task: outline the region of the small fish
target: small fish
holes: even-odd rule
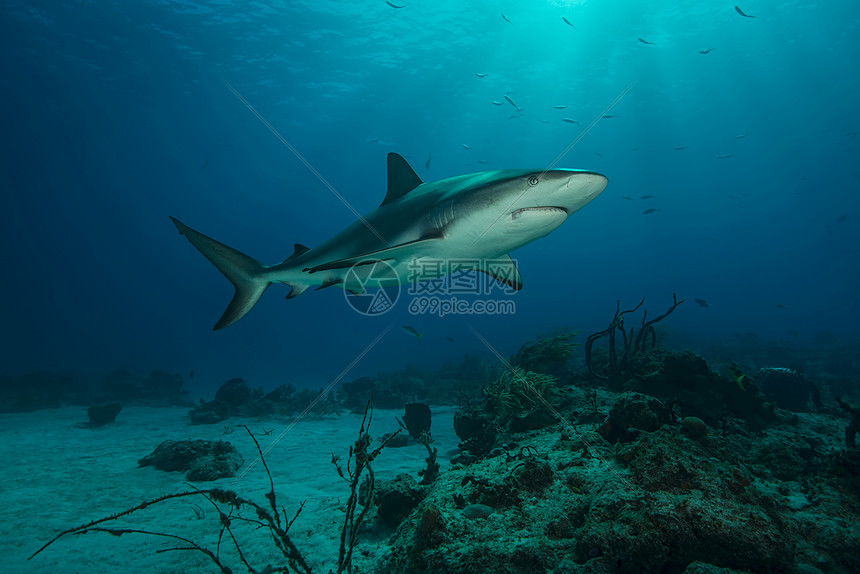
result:
[[[558,105],[554,106],[554,109],[564,109],[568,107],[567,105]]]
[[[493,99],[492,104],[499,106],[503,105],[505,103],[500,101],[494,100]]]
[[[787,329],[786,332],[790,335],[795,338],[799,338],[800,336],[799,332],[791,329]]]
[[[199,168],[198,173],[199,174],[201,173],[208,167],[209,163],[209,159],[207,158],[201,167]]]
[[[189,371],[189,378],[192,379],[193,379],[195,375],[195,371],[193,369]]]
[[[609,114],[607,115],[602,115],[601,118],[606,119],[616,118],[618,116],[614,114]]]
[[[430,167],[431,162],[432,158],[432,154],[431,156],[429,156],[425,163],[425,169],[429,169]]]
[[[723,159],[730,158],[734,155],[732,154],[728,154],[724,155],[714,156],[718,159]]]
[[[463,148],[468,150],[472,149],[469,145],[465,144],[462,144],[462,146]]]
[[[446,336],[446,340],[452,343],[456,342],[455,341],[451,336]]]
[[[651,195],[644,195],[640,196],[641,201],[642,200],[645,200],[653,198],[653,196]]]
[[[776,303],[774,306],[775,308],[783,310],[787,310],[787,307],[784,305],[780,303]]]
[[[625,195],[621,197],[623,198],[623,199],[631,201],[636,201],[633,198]]]
[[[540,122],[546,124],[551,122],[549,120],[541,119]]]
[[[745,13],[744,12],[739,6],[735,5],[734,8],[739,15],[743,17],[750,18],[754,18],[756,17]]]
[[[562,118],[563,121],[568,123],[579,124],[579,122],[570,118]]]
[[[842,215],[838,217],[837,216],[836,222],[840,223],[846,221],[848,217],[847,215]]]
[[[602,158],[603,157],[599,152],[595,151],[594,150],[594,154],[597,156]]]
[[[695,298],[694,301],[699,305],[704,308],[708,308],[710,306],[706,300],[699,298]]]
[[[513,24],[502,12],[501,16],[504,20],[505,21],[509,23],[509,24]]]
[[[659,209],[654,208],[650,208],[645,210],[641,213],[645,215],[654,213],[660,211]]]
[[[702,54],[708,54],[715,48],[709,48],[705,50],[700,50],[699,53]]]
[[[639,43],[640,42],[647,45],[655,45],[655,43],[653,42],[651,42],[640,37],[638,39]]]
[[[402,326],[402,330],[407,333],[417,338],[419,343],[421,342],[421,339],[423,335],[419,333],[418,332],[417,330],[410,326]]]
[[[675,151],[685,150],[688,149],[688,146],[682,146],[674,148]]]
[[[574,28],[575,31],[576,29],[576,27],[568,20],[564,17],[562,15],[562,20],[568,25]]]
[[[489,162],[485,160],[477,160],[477,163],[482,164],[489,164]]]
[[[639,147],[635,147],[631,148],[631,151],[636,151],[640,149]]]
[[[405,7],[405,5],[396,5],[391,2],[387,0],[386,0],[386,4],[393,8],[398,9],[406,8]]]
[[[504,98],[508,103],[509,103],[515,108],[519,111],[520,109],[518,105],[506,94],[505,93]]]
[[[487,74],[485,73],[475,73],[476,76],[480,78],[483,78],[487,76]]]
[[[736,136],[735,135],[735,139],[741,139],[745,138],[747,134],[740,134]]]

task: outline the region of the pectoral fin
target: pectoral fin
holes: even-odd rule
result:
[[[522,278],[513,260],[510,255],[506,255],[494,260],[485,261],[483,267],[479,270],[514,290],[518,291],[521,290],[523,285]]]

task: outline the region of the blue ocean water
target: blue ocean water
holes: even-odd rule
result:
[[[653,317],[671,304],[673,292],[688,300],[666,324],[691,346],[750,332],[766,338],[811,342],[822,330],[855,339],[860,287],[860,110],[857,106],[860,8],[851,2],[747,1],[743,18],[730,3],[626,1],[478,2],[373,1],[205,2],[3,1],[0,11],[0,127],[0,231],[3,251],[2,314],[5,334],[0,356],[3,373],[69,368],[191,371],[214,386],[235,375],[263,385],[314,386],[414,363],[429,366],[470,354],[490,354],[475,332],[505,356],[536,335],[564,326],[589,333],[606,327],[619,300],[632,307],[644,296]],[[210,331],[234,292],[228,282],[176,232],[169,215],[268,264],[283,261],[297,242],[313,248],[355,220],[355,214],[375,210],[385,194],[385,158],[390,151],[403,155],[425,181],[490,169],[564,167],[594,170],[610,178],[605,192],[549,235],[513,253],[525,282],[512,315],[412,315],[406,304],[373,318],[355,313],[337,287],[285,301],[286,288],[272,287],[246,318],[221,332]],[[399,328],[404,324],[423,334],[421,343]],[[391,330],[356,362],[374,339],[390,326]]]

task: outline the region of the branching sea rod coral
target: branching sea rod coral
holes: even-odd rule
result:
[[[631,327],[629,332],[625,330],[624,321],[624,315],[637,311],[644,303],[645,297],[634,308],[621,311],[620,306],[620,301],[617,302],[616,312],[607,329],[589,335],[585,344],[585,356],[588,369],[593,376],[604,380],[611,379],[628,370],[635,357],[656,347],[656,332],[654,325],[664,319],[687,299],[678,300],[673,292],[673,303],[665,313],[651,320],[647,320],[648,312],[644,311],[640,328],[637,333],[635,327]],[[596,341],[604,337],[608,339],[608,357],[606,366],[601,370],[595,369],[593,357],[593,346]],[[620,352],[616,347],[616,338],[619,333],[623,342]]]

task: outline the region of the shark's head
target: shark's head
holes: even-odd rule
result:
[[[459,232],[475,247],[484,252],[495,251],[507,253],[546,235],[564,222],[567,217],[587,204],[603,191],[608,182],[606,176],[590,171],[567,169],[544,170],[509,170],[476,174],[458,191],[451,204],[456,215],[450,232]]]

